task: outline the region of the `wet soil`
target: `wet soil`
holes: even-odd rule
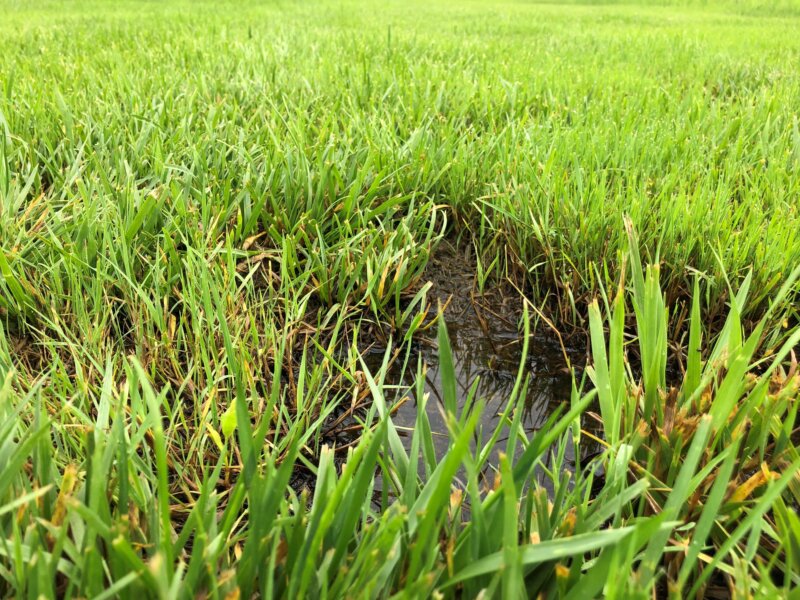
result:
[[[524,300],[513,287],[496,286],[479,292],[476,282],[476,267],[470,249],[444,241],[428,265],[424,279],[433,283],[429,296],[429,303],[435,307],[438,301],[445,307],[444,316],[448,329],[457,383],[456,388],[458,408],[464,408],[472,385],[477,385],[476,397],[486,401],[480,424],[486,439],[499,423],[499,415],[506,407],[513,390],[522,358],[523,335],[520,331]],[[567,346],[543,323],[539,323],[531,337],[523,373],[528,376],[522,422],[526,431],[533,432],[541,428],[557,407],[569,408],[572,386],[572,366],[579,376],[586,357],[585,349]],[[436,334],[435,327],[426,332],[427,338],[415,343],[405,371],[402,367],[403,357],[397,358],[387,375],[386,383],[395,389],[394,400],[398,404],[392,420],[409,448],[418,410],[414,390],[417,362],[420,358],[426,367],[424,393],[429,395],[426,410],[434,437],[434,446],[439,456],[446,451],[448,444],[442,400],[442,384],[435,338]],[[386,351],[377,343],[367,349],[364,356],[369,370],[378,371]],[[580,451],[584,457],[598,448],[588,446]],[[506,448],[502,435],[497,450]],[[496,464],[496,450],[490,462]],[[531,315],[532,328],[537,319]]]

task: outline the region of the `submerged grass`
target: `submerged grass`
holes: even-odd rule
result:
[[[743,597],[797,594],[800,481],[797,477],[798,323],[800,76],[791,68],[800,53],[795,5],[747,3],[674,6],[436,3],[423,5],[314,3],[22,3],[0,0],[0,514],[0,595],[11,597],[152,597],[455,596],[684,597],[722,586]],[[478,288],[508,277],[548,322],[586,327],[593,355],[584,380],[538,433],[522,428],[524,367],[494,429],[486,428],[480,396],[457,404],[446,327],[429,298],[424,269],[443,236],[453,231],[476,248]],[[424,393],[424,365],[416,366],[417,421],[409,444],[400,440],[386,379],[392,350],[403,352],[437,326],[447,451],[436,454]],[[388,349],[381,369],[367,369],[360,351],[377,338]],[[345,421],[361,433],[342,444],[336,427]],[[581,451],[588,440],[604,449],[587,461]],[[599,421],[601,437],[580,428],[591,417]],[[526,315],[522,333],[524,366],[531,326]],[[682,366],[668,377],[668,359]]]

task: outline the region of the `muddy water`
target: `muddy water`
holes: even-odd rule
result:
[[[474,279],[475,268],[468,252],[449,246],[432,259],[425,278],[432,282],[432,302],[448,303],[445,312],[457,381],[458,408],[463,408],[471,388],[477,379],[477,397],[485,401],[486,407],[480,419],[485,440],[498,425],[498,416],[506,407],[513,390],[522,356],[522,337],[517,327],[522,313],[522,300],[515,291],[495,289],[480,295],[475,288]],[[563,347],[553,334],[537,333],[530,339],[524,374],[529,376],[529,383],[524,391],[525,409],[522,420],[523,427],[530,432],[540,429],[554,409],[563,404],[569,407],[572,377],[567,361],[578,366],[583,363],[584,353]],[[438,454],[443,454],[448,445],[442,406],[442,384],[438,362],[438,352],[433,341],[417,344],[404,373],[399,364],[404,359],[398,358],[385,381],[397,390],[395,400],[403,400],[392,419],[409,448],[417,412],[413,387],[417,361],[421,358],[426,366],[425,392],[430,396],[426,408]],[[378,370],[384,355],[384,349],[373,347],[365,357],[370,370]],[[498,449],[506,447],[501,437]]]

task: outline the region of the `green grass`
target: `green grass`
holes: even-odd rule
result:
[[[391,198],[403,206],[413,196],[447,204],[472,233],[488,267],[501,274],[522,270],[537,301],[557,291],[560,313],[575,319],[600,278],[611,284],[624,242],[622,213],[632,217],[647,253],[664,261],[665,287],[673,297],[687,296],[687,269],[698,269],[712,278],[710,309],[720,314],[727,289],[721,273],[740,279],[753,267],[756,293],[750,309],[760,311],[800,255],[797,203],[800,142],[796,110],[800,93],[793,65],[799,49],[795,19],[692,9],[511,4],[500,6],[435,4],[412,12],[399,5],[376,10],[338,4],[197,5],[180,19],[181,5],[74,5],[28,10],[11,4],[3,41],[4,206],[4,242],[18,279],[40,290],[56,292],[48,269],[60,247],[85,246],[85,262],[107,254],[95,229],[115,221],[148,270],[161,237],[151,232],[190,236],[191,246],[207,253],[224,239],[240,250],[248,237],[265,232],[263,242],[277,248],[286,240],[311,252],[318,238],[331,246],[342,239],[334,212],[344,221],[356,207],[375,209]],[[49,201],[31,209],[22,223],[16,217],[42,192]],[[295,239],[301,225],[312,241]],[[33,244],[36,233],[54,243]]]
[[[0,597],[210,597],[477,596],[645,597],[662,591],[679,598],[723,582],[743,596],[798,593],[800,566],[796,426],[800,381],[792,348],[799,347],[797,265],[800,260],[800,36],[800,5],[790,1],[653,4],[414,3],[292,2],[0,2],[0,527]],[[392,421],[388,364],[371,374],[358,354],[375,338],[409,358],[412,342],[437,330],[444,389],[456,389],[445,328],[429,298],[425,266],[446,234],[475,246],[478,288],[511,279],[537,314],[589,333],[592,363],[547,426],[531,436],[520,426],[524,368],[496,431],[485,431],[478,396],[461,408],[446,390],[444,403],[450,448],[437,457],[423,405],[410,444],[404,445]],[[590,463],[566,470],[567,456],[590,435],[580,427],[597,412],[605,451]],[[349,445],[334,445],[327,429],[344,413],[364,429]],[[503,457],[487,468],[502,427],[511,431]],[[423,399],[423,366],[406,361]]]

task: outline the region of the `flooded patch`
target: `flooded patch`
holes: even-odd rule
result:
[[[486,405],[480,423],[484,441],[494,431],[513,391],[522,357],[522,335],[519,329],[523,306],[521,297],[516,291],[496,288],[481,294],[477,291],[474,278],[475,268],[469,252],[445,243],[446,247],[431,260],[424,280],[433,282],[431,302],[435,307],[437,300],[447,307],[444,314],[450,339],[455,373],[458,408],[462,409],[467,402],[472,385],[477,385],[475,397],[484,401]],[[572,385],[571,366],[581,366],[586,353],[573,348],[563,347],[555,334],[539,331],[531,337],[523,374],[528,376],[528,386],[522,391],[525,399],[522,425],[528,433],[541,428],[555,409],[563,405],[564,411],[569,408]],[[441,375],[435,338],[416,343],[403,370],[404,355],[398,356],[390,367],[385,383],[396,392],[393,399],[398,405],[392,420],[409,448],[417,414],[415,383],[417,362],[421,359],[425,366],[424,393],[429,395],[426,410],[433,434],[437,454],[443,455],[449,445],[444,416]],[[367,366],[373,372],[380,368],[385,352],[384,348],[372,346],[365,355]],[[496,464],[496,453],[506,446],[502,435],[491,463]],[[427,336],[436,338],[431,330]]]

